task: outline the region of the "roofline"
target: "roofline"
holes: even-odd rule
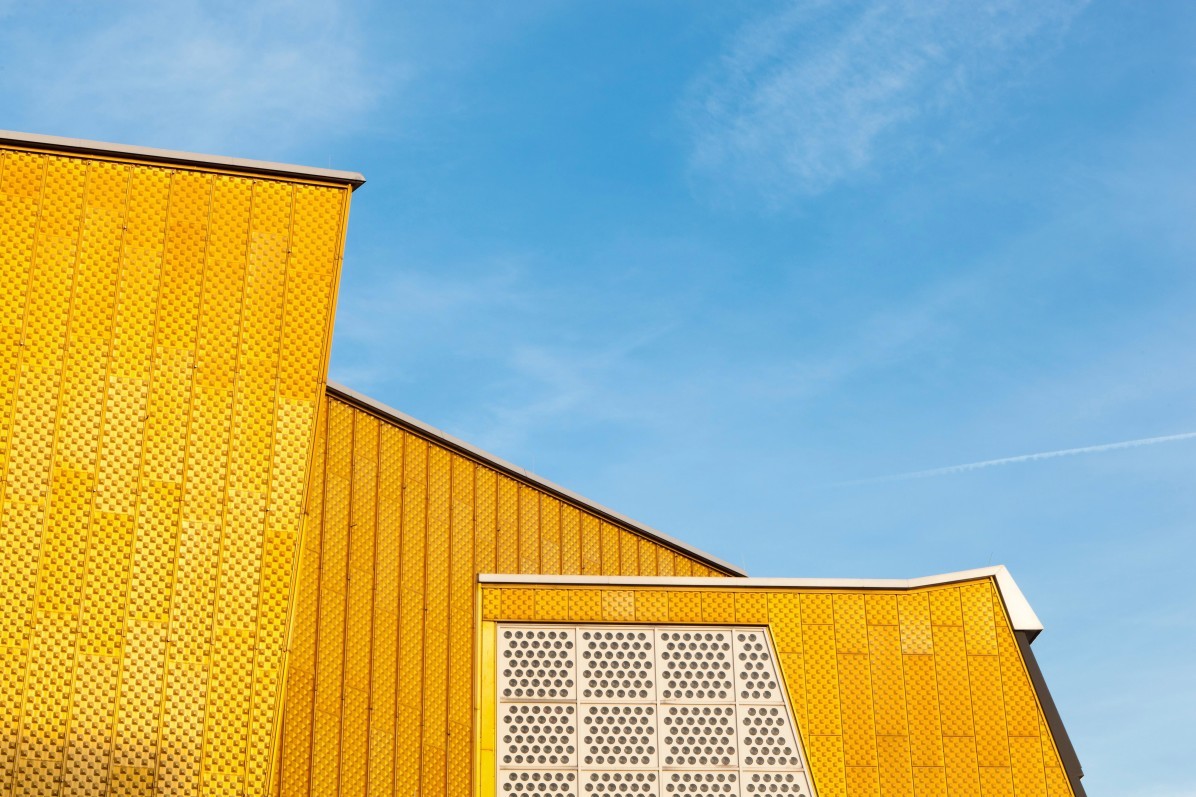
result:
[[[1020,631],[1015,637],[1033,687],[1038,696],[1043,715],[1050,730],[1065,773],[1072,788],[1074,797],[1086,797],[1086,793],[1081,781],[1084,775],[1080,761],[1031,647],[1032,636]]]
[[[329,381],[327,385],[328,394],[395,424],[432,439],[448,448],[554,495],[599,516],[607,519],[695,559],[728,575],[746,577],[745,570],[673,537],[612,510],[499,457],[453,436],[439,429],[342,385]]]
[[[1014,630],[1025,633],[1032,641],[1043,629],[1042,624],[1005,566],[994,566],[910,579],[812,578],[740,578],[729,584],[698,577],[612,576],[564,576],[509,574],[479,574],[478,581],[483,584],[601,586],[680,587],[788,589],[800,588],[806,589],[908,590],[987,578],[992,578],[995,582]]]
[[[355,189],[365,183],[364,175],[355,172],[295,165],[249,159],[201,154],[48,135],[0,130],[0,146],[43,149],[94,156],[129,159],[188,167],[198,167],[226,171],[346,184]]]

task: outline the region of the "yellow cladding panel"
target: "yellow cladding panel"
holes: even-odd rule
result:
[[[318,447],[308,497],[307,545],[299,571],[300,582],[282,732],[281,794],[440,795],[466,797],[472,793],[476,575],[482,573],[721,575],[682,554],[567,502],[329,395],[317,425]],[[513,589],[503,591],[500,608],[506,619],[546,618],[622,622],[670,620],[679,608],[666,592]],[[767,617],[766,599],[695,593],[692,620],[759,622]],[[499,613],[499,591],[489,589],[481,599],[485,613]]]
[[[318,184],[0,147],[0,398],[0,793],[258,794],[266,791],[275,750],[305,484],[324,379],[349,187]]]
[[[621,588],[485,585],[479,597],[484,629],[499,621],[738,623],[725,606],[769,626],[819,797],[946,797],[950,795],[1041,797],[1072,794],[1037,697],[992,580],[979,579],[957,585],[899,592],[735,588],[734,580],[681,589],[659,585]],[[482,712],[482,759],[477,797],[493,797],[493,672],[483,669]],[[485,648],[484,659],[493,662],[494,650]]]

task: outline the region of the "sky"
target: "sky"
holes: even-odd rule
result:
[[[939,0],[542,2],[262,0],[0,3],[0,128],[358,170],[370,181],[354,195],[330,377],[761,576],[911,577],[1005,563],[1046,626],[1034,647],[1095,794],[1196,796],[1190,761],[1196,709],[1196,489],[1196,157],[1196,4],[1163,0]]]

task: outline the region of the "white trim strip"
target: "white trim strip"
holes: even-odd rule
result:
[[[563,498],[596,514],[604,516],[626,526],[635,532],[656,540],[669,547],[694,557],[704,563],[738,576],[747,576],[745,570],[673,537],[603,506],[536,474],[451,435],[441,430],[343,385],[329,381],[326,385],[331,395],[357,405],[382,417],[414,429],[448,446],[483,462],[489,466],[507,473]]]
[[[607,576],[570,576],[503,574],[479,574],[478,581],[483,584],[503,584],[536,586],[571,585],[583,586],[700,587],[719,589],[769,588],[774,589],[844,589],[907,590],[985,578],[994,578],[1014,630],[1028,632],[1032,638],[1043,630],[1041,622],[1006,567],[994,566],[910,579],[814,578],[737,578],[730,582],[704,577]]]
[[[86,155],[122,157],[182,166],[205,167],[215,169],[348,184],[355,189],[366,182],[364,176],[355,172],[194,153],[87,140],[74,138],[0,130],[0,147],[25,147],[50,149]]]

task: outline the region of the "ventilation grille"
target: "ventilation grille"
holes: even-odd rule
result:
[[[747,706],[741,708],[742,765],[746,768],[788,768],[800,766],[792,724],[789,720],[787,708],[778,706]]]
[[[500,635],[499,656],[500,698],[508,700],[572,700],[575,696],[575,673],[576,667],[575,634],[574,629],[542,628],[505,628]]]
[[[739,630],[735,634],[735,659],[734,666],[737,670],[737,688],[739,702],[750,703],[758,702],[775,703],[780,695],[780,690],[770,644],[762,631]]]
[[[735,707],[731,705],[671,705],[664,708],[663,727],[666,767],[701,768],[727,768],[735,766],[736,754],[735,725]]]
[[[731,631],[705,628],[704,630],[676,630],[660,632],[662,670],[663,700],[682,702],[733,702]]]
[[[724,772],[696,772],[675,772],[667,773],[664,788],[664,797],[694,797],[711,796],[716,797],[740,794],[738,773],[732,771]]]
[[[571,766],[576,763],[576,707],[568,703],[547,704],[531,703],[516,703],[503,706],[500,715],[500,737],[503,747],[501,763],[509,767],[558,767]]]
[[[604,771],[590,771],[584,773],[583,795],[598,797],[602,795],[637,795],[643,797],[648,797],[659,794],[659,774],[655,771]]]
[[[788,707],[769,634],[760,628],[500,624],[498,657],[498,787],[502,797],[812,797],[791,713]]]
[[[779,795],[787,797],[810,797],[811,792],[804,776],[800,773],[786,772],[753,772],[748,774],[743,797],[755,797],[759,795]]]
[[[583,708],[583,725],[582,748],[585,752],[581,762],[584,767],[616,767],[657,768],[657,728],[656,705],[603,705],[591,704]]]
[[[644,630],[595,630],[578,630],[581,649],[581,699],[599,701],[655,701],[654,655],[655,641],[653,632]]]
[[[501,797],[578,797],[578,774],[571,770],[516,770],[501,772],[499,783],[499,793]]]

